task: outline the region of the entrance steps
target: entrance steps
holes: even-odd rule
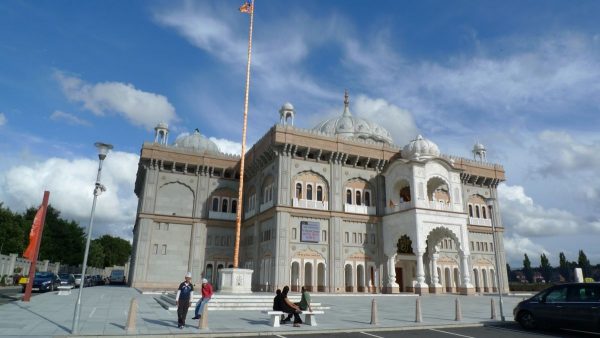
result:
[[[208,305],[208,310],[212,311],[229,310],[272,310],[273,302],[275,295],[274,293],[263,293],[238,295],[228,294],[221,294],[215,293]],[[176,312],[177,308],[175,299],[176,293],[164,293],[154,298],[164,309]],[[320,303],[315,302],[311,302],[311,308],[314,310],[327,310],[331,308]],[[197,302],[200,300],[201,296],[195,294],[190,305],[191,309],[195,308]],[[288,299],[292,302],[296,303],[300,301],[300,294],[289,295]]]

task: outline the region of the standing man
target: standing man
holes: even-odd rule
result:
[[[192,275],[190,271],[185,276],[185,281],[180,284],[178,288],[176,296],[176,300],[178,319],[178,328],[182,330],[185,325],[185,321],[190,304],[190,302],[193,298],[193,286],[191,283],[191,279]]]
[[[198,302],[195,309],[195,316],[191,319],[199,319],[201,316],[203,312],[205,306],[210,300],[212,298],[213,292],[211,284],[204,278],[202,281],[202,290],[201,288],[202,297]]]

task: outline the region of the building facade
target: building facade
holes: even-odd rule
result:
[[[497,292],[496,273],[504,290],[508,291],[502,226],[496,188],[506,178],[501,165],[486,163],[486,148],[477,143],[473,149],[474,159],[467,159],[441,154],[436,144],[420,135],[402,148],[395,145],[388,131],[375,123],[351,115],[347,94],[342,114],[309,130],[294,127],[295,109],[288,102],[280,108],[280,122],[272,127],[246,154],[244,201],[238,201],[240,156],[221,154],[216,145],[198,131],[168,144],[168,125],[158,124],[154,142],[143,143],[135,187],[139,201],[135,225],[129,284],[144,289],[171,289],[187,271],[192,271],[194,280],[205,278],[219,286],[219,269],[232,267],[236,209],[243,206],[239,267],[253,269],[252,286],[253,291],[270,291],[288,284],[294,292],[302,286],[313,292],[345,293],[370,292],[460,293]],[[496,267],[494,251],[498,254],[499,268]]]

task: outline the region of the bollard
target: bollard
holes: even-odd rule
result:
[[[455,305],[456,312],[455,321],[462,321],[462,314],[460,304],[460,302],[458,298],[456,298]]]
[[[370,324],[372,325],[376,325],[378,324],[377,313],[377,307],[375,299],[372,300],[371,316],[371,320]]]
[[[208,310],[208,304],[207,302],[204,306],[203,311],[201,315],[198,326],[199,329],[208,329],[208,320],[207,316]]]
[[[421,303],[420,300],[420,296],[419,295],[416,299],[415,318],[415,322],[420,323],[422,322]]]
[[[494,298],[491,298],[491,318],[492,320],[496,320],[497,318],[496,311],[495,302]]]
[[[136,323],[137,307],[137,302],[136,298],[132,298],[130,304],[130,306],[127,320],[126,325],[126,332],[129,333],[134,333],[136,330]]]

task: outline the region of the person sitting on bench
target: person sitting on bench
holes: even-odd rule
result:
[[[302,286],[301,291],[301,300],[299,303],[295,303],[300,309],[302,311],[307,311],[312,312],[312,310],[310,304],[311,300],[310,295],[306,290],[304,286]]]
[[[283,309],[282,312],[288,313],[288,317],[281,323],[289,322],[293,314],[294,317],[294,327],[299,327],[302,322],[299,315],[301,312],[300,308],[289,300],[287,297],[289,291],[289,287],[285,286],[282,291],[282,300],[283,300],[281,304]]]

